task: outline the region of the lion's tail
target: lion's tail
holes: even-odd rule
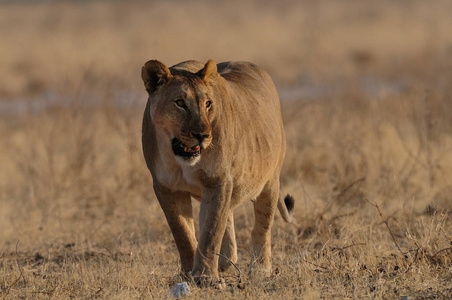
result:
[[[278,204],[278,208],[284,221],[288,222],[288,223],[292,222],[293,218],[293,212],[295,200],[294,199],[291,195],[287,194],[283,202],[282,198],[279,198]]]

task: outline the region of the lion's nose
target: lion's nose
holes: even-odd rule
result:
[[[200,142],[198,143],[201,143],[206,139],[210,137],[210,134],[208,133],[197,133],[193,132],[190,134]]]

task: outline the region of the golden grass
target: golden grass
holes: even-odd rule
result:
[[[330,1],[327,5],[311,1],[279,1],[277,6],[270,1],[183,1],[179,2],[155,1],[116,1],[112,3],[101,1],[92,1],[81,4],[76,1],[54,1],[47,3],[4,4],[0,6],[0,65],[1,95],[13,96],[59,89],[67,93],[75,89],[112,85],[123,88],[142,87],[136,80],[137,72],[146,59],[157,58],[169,65],[188,59],[206,61],[210,58],[220,61],[231,60],[250,60],[262,66],[281,82],[296,82],[307,75],[327,80],[353,74],[357,68],[371,67],[373,73],[383,72],[390,76],[394,66],[416,63],[408,71],[424,71],[426,65],[440,61],[443,67],[450,66],[450,53],[452,21],[448,14],[452,9],[450,1],[440,0],[428,3],[419,0],[400,3],[388,0],[379,1],[376,5],[354,0],[345,4],[340,1]]]
[[[298,94],[282,102],[288,148],[282,175],[282,190],[295,195],[295,224],[285,224],[278,215],[273,229],[273,275],[269,278],[248,278],[249,247],[253,218],[250,202],[235,211],[241,281],[235,268],[223,274],[229,288],[223,291],[192,288],[192,298],[303,299],[328,298],[452,298],[452,227],[448,213],[452,203],[452,120],[450,54],[452,48],[450,5],[449,1],[435,1],[435,5],[417,1],[395,3],[388,1],[371,4],[359,1],[333,2],[327,5],[309,1],[288,1],[277,4],[258,2],[184,2],[103,2],[35,4],[4,4],[0,6],[0,63],[5,67],[0,70],[2,104],[15,102],[31,107],[17,112],[1,111],[0,130],[0,297],[5,299],[92,298],[111,299],[164,298],[168,288],[178,281],[179,264],[177,251],[165,219],[153,193],[151,178],[141,154],[141,117],[146,98],[139,76],[140,65],[149,58],[158,58],[169,65],[189,58],[222,60],[239,59],[254,61],[270,71],[284,94],[285,86],[320,87],[321,92],[308,102]],[[50,103],[39,109],[32,108],[45,102]]]

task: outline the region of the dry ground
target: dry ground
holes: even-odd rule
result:
[[[288,148],[282,175],[282,190],[296,196],[295,223],[286,225],[277,215],[273,231],[273,275],[269,278],[251,278],[247,276],[250,236],[253,220],[250,202],[235,211],[239,252],[238,270],[233,268],[223,275],[229,286],[225,291],[192,288],[192,298],[286,299],[349,298],[443,299],[452,297],[452,227],[449,214],[452,206],[452,32],[451,3],[447,1],[381,1],[377,3],[358,1],[303,1],[257,2],[178,1],[136,2],[10,2],[0,4],[0,218],[0,299],[92,299],[162,298],[178,278],[179,259],[170,231],[153,193],[151,179],[141,155],[140,124],[146,96],[139,77],[140,66],[148,59],[157,57],[169,65],[187,59],[250,60],[268,69],[280,88]]]

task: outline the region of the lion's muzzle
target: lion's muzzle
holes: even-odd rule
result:
[[[172,141],[172,149],[175,155],[180,156],[183,158],[187,159],[200,156],[201,154],[202,148],[200,144],[192,145],[193,146],[188,146],[181,142],[178,138],[174,138]]]
[[[178,138],[173,138],[172,143],[172,149],[174,154],[188,160],[188,159],[200,156],[202,151],[209,146],[212,138],[210,133],[202,132],[200,133],[192,132],[188,135],[182,135]]]

